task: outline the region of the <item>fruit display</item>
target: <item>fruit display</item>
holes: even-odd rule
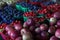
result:
[[[0,33],[4,40],[60,40],[60,4],[56,3],[56,1],[48,0],[1,0],[5,3],[0,4],[2,5],[0,8]]]

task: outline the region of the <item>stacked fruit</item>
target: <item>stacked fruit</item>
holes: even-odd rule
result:
[[[49,19],[49,23],[48,24],[45,22],[41,23],[37,22],[37,24],[34,19],[35,18],[28,18],[23,24],[22,26],[22,23],[19,21],[12,22],[10,25],[5,25],[4,30],[2,33],[6,36],[7,36],[7,40],[60,40],[60,18],[58,16],[59,13],[54,13],[54,16],[53,17]],[[57,15],[56,16],[56,14],[57,14]],[[51,24],[52,24],[52,25],[51,26]],[[8,39],[8,37],[9,37],[9,38]]]
[[[0,27],[4,28],[2,29],[4,30],[0,33],[2,33],[5,40],[60,40],[60,5],[59,4],[55,4],[50,2],[52,4],[51,6],[48,2],[45,6],[44,3],[42,3],[38,2],[40,0],[36,0],[37,2],[32,2],[28,3],[24,2],[20,2],[14,5],[10,4],[12,5],[7,5],[3,6],[1,10],[0,11],[0,12],[1,24],[2,22],[7,23],[7,24],[4,24],[0,25]],[[23,22],[24,21],[14,21],[15,19],[21,19],[25,21]],[[14,22],[12,22],[13,20]],[[9,26],[8,24],[9,23]]]
[[[60,21],[59,21],[60,18],[59,16],[60,16],[59,14],[59,12],[55,12],[52,18],[49,19],[50,21],[48,22],[48,21],[47,22],[43,22],[41,23],[41,22],[37,22],[35,21],[34,17],[36,17],[36,14],[34,14],[34,12],[26,13],[27,16],[26,17],[30,17],[24,22],[23,27],[22,27],[21,23],[16,21],[16,22],[13,22],[12,24],[5,26],[5,29],[4,29],[5,31],[3,31],[3,32],[5,36],[10,37],[10,38],[7,38],[7,40],[12,40],[12,39],[15,40],[16,37],[16,40],[32,40],[33,39],[33,40],[49,40],[49,39],[52,40],[53,39],[54,40],[56,38],[56,40],[59,40],[58,38],[59,38],[59,31],[60,29],[58,29],[60,24]],[[27,14],[29,14],[29,16]],[[7,32],[5,33],[5,31]],[[33,36],[31,37],[31,35]],[[56,23],[58,23],[56,24]],[[56,31],[56,30],[58,30]],[[55,37],[55,36],[57,36]],[[41,37],[43,37],[41,38]],[[44,18],[45,19],[45,18]],[[38,21],[38,20],[37,21]],[[31,34],[30,34],[31,33]],[[51,38],[50,38],[51,37]],[[57,37],[57,38],[56,38]],[[21,39],[22,38],[22,39]]]
[[[20,30],[22,29],[22,25],[20,21],[15,21],[17,22],[12,23],[9,25],[4,25],[4,31],[2,32],[5,36],[3,37],[7,38],[3,40],[22,40],[21,37]],[[3,26],[3,25],[2,24],[2,26]]]

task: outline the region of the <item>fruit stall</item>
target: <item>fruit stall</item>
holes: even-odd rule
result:
[[[60,0],[0,0],[0,40],[60,40]]]

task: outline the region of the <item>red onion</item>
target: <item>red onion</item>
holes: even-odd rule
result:
[[[42,33],[41,31],[41,36],[44,37],[48,37],[49,35],[49,33],[44,31]]]
[[[55,12],[54,15],[54,16],[56,19],[60,19],[60,13],[59,12]]]
[[[10,34],[11,38],[14,39],[18,37],[18,33],[16,31],[12,31]]]
[[[41,33],[40,28],[36,28],[35,31],[36,33],[40,33],[40,31]]]
[[[20,24],[15,24],[14,26],[16,30],[21,30],[22,29],[22,25]]]
[[[55,36],[58,38],[60,38],[60,29],[57,29],[55,33]]]
[[[34,25],[34,23],[33,19],[31,19],[29,18],[25,23],[24,21],[23,27],[26,27],[24,28],[28,27],[29,29],[29,27]]]
[[[33,19],[28,19],[26,22],[28,26],[30,26],[34,24]]]
[[[22,36],[22,40],[33,40],[32,37],[32,35],[28,32],[24,33]]]
[[[10,31],[15,29],[7,25],[5,29],[6,31]]]
[[[50,22],[56,23],[54,22],[56,22],[56,18],[52,17],[51,19],[50,17]]]
[[[57,29],[53,26],[51,26],[50,28],[49,26],[48,32],[52,34],[54,34],[56,30]]]
[[[49,38],[49,33],[44,31],[42,32],[41,33],[41,40],[48,40]]]
[[[27,29],[22,29],[21,31],[21,35],[25,35],[30,34],[30,31]]]
[[[28,27],[27,23],[25,21],[23,25],[24,28]]]
[[[14,40],[22,40],[22,37],[18,37]]]
[[[49,39],[52,40],[59,40],[57,37],[53,36]]]
[[[25,34],[26,33],[26,29],[21,29],[21,35]]]
[[[51,19],[50,17],[50,24],[53,25],[56,23],[56,18],[52,17]]]
[[[30,26],[29,30],[32,32],[35,30],[35,26]]]
[[[6,32],[8,33],[9,36],[11,33],[11,31]]]
[[[57,25],[60,29],[60,20],[57,21]]]
[[[41,31],[48,30],[48,26],[46,24],[42,24],[41,26],[40,24],[40,29]]]

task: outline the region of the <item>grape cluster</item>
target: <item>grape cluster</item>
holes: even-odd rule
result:
[[[0,11],[0,17],[1,17],[3,22],[7,23],[11,22],[9,23],[11,23],[13,19],[13,16],[7,13],[9,12],[5,12],[8,10],[6,9],[7,10],[4,9],[6,11]],[[10,22],[8,22],[8,21],[9,21]]]
[[[9,24],[13,21],[19,17],[23,15],[23,12],[18,11],[15,7],[14,9],[13,6],[9,5],[4,6],[1,10],[0,8],[0,14],[1,22],[0,23],[3,22],[1,23],[5,23]]]

